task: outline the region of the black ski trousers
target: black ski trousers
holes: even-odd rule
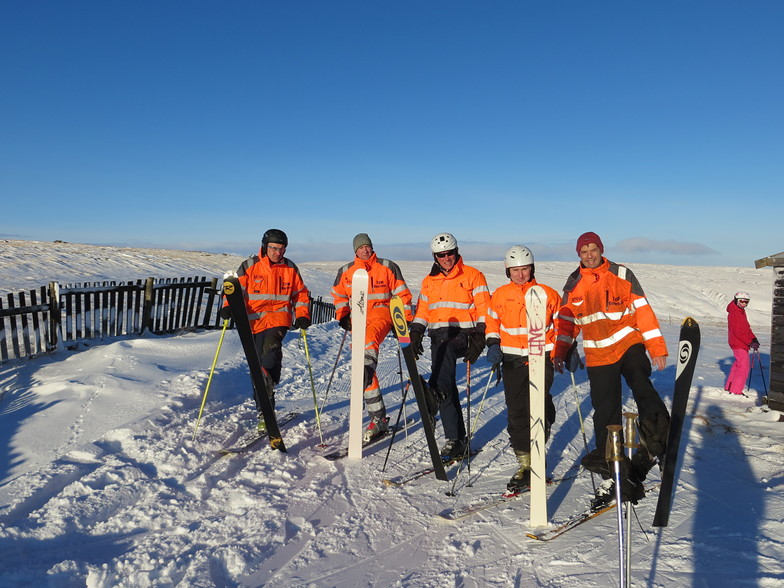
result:
[[[467,346],[467,337],[466,332],[459,330],[438,329],[430,332],[431,340],[432,371],[428,386],[437,390],[443,399],[439,408],[445,438],[459,440],[466,438],[467,436],[457,385],[457,362],[465,357]]]
[[[618,362],[610,365],[587,367],[593,411],[593,420],[597,451],[602,452],[606,451],[607,425],[622,425],[622,416],[623,404],[621,375],[631,390],[636,403],[640,421],[653,418],[656,413],[668,414],[667,409],[653,385],[650,379],[652,367],[644,346],[641,342],[630,347]]]
[[[529,368],[527,358],[505,354],[502,366],[502,372],[507,411],[507,430],[512,448],[517,451],[530,452],[530,407]],[[555,421],[556,411],[550,391],[554,378],[554,368],[548,351],[545,361],[545,423],[546,441],[548,440],[551,426]]]
[[[267,371],[271,378],[273,384],[277,384],[280,379],[282,368],[282,342],[289,330],[284,327],[272,327],[259,332],[254,335],[254,342],[261,365]]]

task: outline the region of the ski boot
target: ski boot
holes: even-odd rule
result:
[[[518,450],[514,450],[515,454],[518,460],[519,468],[511,478],[507,484],[507,489],[509,493],[519,493],[530,488],[530,479],[531,473],[530,469],[531,463],[531,458],[530,453]]]
[[[466,454],[467,444],[467,438],[463,438],[461,439],[448,439],[440,452],[442,460],[449,461],[461,458]]]
[[[597,511],[611,504],[615,499],[615,484],[613,479],[609,478],[604,480],[600,486],[596,490],[595,496],[591,501],[591,508],[593,511]]]
[[[363,443],[367,443],[379,436],[384,434],[388,429],[388,420],[386,417],[372,416],[369,424],[363,435]]]

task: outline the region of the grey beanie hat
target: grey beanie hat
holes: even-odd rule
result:
[[[356,252],[358,248],[362,246],[367,245],[373,248],[373,245],[371,240],[367,233],[358,233],[353,239],[353,251]]]

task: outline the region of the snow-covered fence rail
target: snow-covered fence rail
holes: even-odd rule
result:
[[[56,282],[50,282],[50,286],[0,297],[0,361],[38,355],[61,347],[74,348],[79,341],[127,335],[140,335],[146,332],[164,334],[197,328],[209,329],[222,326],[217,312],[222,302],[217,278],[194,277],[190,278],[141,279],[129,282],[117,282],[111,281],[61,286]],[[335,315],[335,307],[319,298],[311,301],[311,316],[313,324],[331,321]]]

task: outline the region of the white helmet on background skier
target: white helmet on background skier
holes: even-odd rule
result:
[[[533,278],[535,270],[534,257],[532,252],[528,247],[521,245],[513,245],[505,254],[504,261],[507,277],[510,277],[509,269],[515,267],[532,266],[531,278]]]
[[[734,296],[735,300],[746,300],[746,301],[750,300],[750,295],[745,291],[737,291]]]

